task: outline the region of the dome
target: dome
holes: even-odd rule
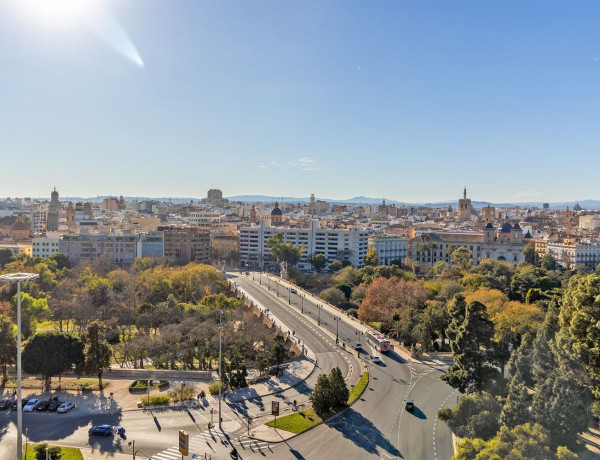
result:
[[[485,228],[488,229],[492,229],[494,228],[492,224],[491,223],[491,222],[487,224]]]
[[[528,218],[527,216],[524,220],[525,222],[530,223],[534,222],[534,218],[530,216]]]
[[[283,214],[280,208],[279,207],[277,202],[276,201],[274,208],[271,212],[271,216],[282,216]]]
[[[29,231],[29,227],[25,222],[21,221],[16,221],[11,227],[11,231]]]
[[[510,223],[504,223],[501,227],[499,231],[499,233],[510,233],[512,227]]]
[[[511,228],[514,230],[521,230],[521,228],[518,223],[514,223],[516,224]]]

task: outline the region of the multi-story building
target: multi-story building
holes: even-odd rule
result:
[[[191,262],[206,264],[210,263],[210,251],[211,245],[209,232],[188,227],[159,227],[158,230],[164,232],[164,257],[174,260],[177,264],[187,264]]]
[[[157,231],[155,232],[145,233],[139,234],[136,243],[136,257],[164,257],[164,233]]]
[[[46,232],[45,237],[37,237],[32,239],[32,257],[39,257],[43,258],[50,257],[60,252],[59,250],[60,236],[61,234],[58,232]]]
[[[240,228],[240,260],[244,265],[256,267],[264,267],[275,262],[270,255],[267,240],[278,232],[282,233],[284,241],[302,247],[304,251],[299,263],[300,268],[310,268],[308,260],[313,254],[321,253],[325,255],[329,262],[338,259],[345,259],[350,261],[352,265],[360,267],[364,265],[364,260],[368,247],[368,232],[361,229],[321,229],[318,221],[311,221],[310,228],[293,228],[271,227],[268,220],[262,220],[255,226]]]
[[[214,258],[223,259],[231,254],[239,254],[240,240],[239,234],[231,232],[229,233],[211,233],[211,250]]]
[[[46,231],[48,214],[48,208],[46,203],[37,203],[32,205],[30,209],[30,216],[32,228],[32,231],[34,234],[39,233],[43,233]]]
[[[83,260],[92,260],[100,258],[105,258],[112,263],[121,264],[128,264],[134,262],[136,246],[137,235],[127,234],[79,234],[70,233],[63,235],[59,242],[59,252],[67,255],[72,263],[77,263]]]
[[[452,250],[462,246],[472,252],[473,265],[477,265],[483,259],[494,259],[507,262],[516,265],[524,258],[522,251],[531,238],[523,238],[523,231],[517,223],[513,226],[509,223],[504,223],[497,231],[489,222],[483,233],[475,232],[437,232],[425,233],[409,241],[409,253],[414,260],[426,266],[431,266],[440,261],[450,263]]]
[[[376,249],[379,262],[379,264],[386,265],[390,265],[393,261],[401,264],[408,254],[408,238],[404,238],[385,234],[379,234],[375,235],[371,235],[368,240],[368,248],[374,247]]]
[[[594,270],[600,261],[600,244],[579,242],[575,243],[559,242],[548,242],[546,248],[546,252],[553,255],[558,265],[564,268],[570,267],[573,268],[578,265],[584,265]]]

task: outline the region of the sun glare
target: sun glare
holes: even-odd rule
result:
[[[24,8],[27,15],[39,21],[52,25],[62,26],[79,24],[88,20],[90,15],[97,5],[97,0],[20,0],[20,4]]]

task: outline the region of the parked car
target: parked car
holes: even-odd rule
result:
[[[16,400],[12,402],[10,407],[11,411],[13,409],[17,409],[17,400]],[[28,399],[22,399],[22,407],[26,405],[28,401]]]
[[[35,409],[37,411],[46,411],[48,408],[51,402],[51,400],[45,400],[39,402]]]
[[[5,410],[9,408],[11,404],[11,401],[8,399],[2,399],[4,400],[0,400],[0,410]]]
[[[297,290],[294,288],[290,288],[290,292],[296,294],[297,294]]]
[[[75,407],[75,403],[73,402],[64,402],[57,408],[57,412],[61,413],[65,413],[69,411]]]
[[[88,434],[91,435],[109,436],[113,434],[113,427],[110,425],[99,425],[97,426],[93,426],[88,430]]]
[[[361,350],[362,348],[362,346],[360,342],[356,342],[353,344],[353,348],[356,350]]]
[[[373,363],[381,363],[381,360],[379,356],[375,355],[370,355],[370,358]]]
[[[48,407],[48,411],[57,411],[58,407],[63,404],[63,401],[59,401],[58,399],[52,399]]]
[[[23,412],[33,412],[36,406],[39,402],[39,399],[34,399],[36,398],[28,400],[27,404],[24,404],[23,407]]]
[[[408,411],[414,411],[414,404],[413,400],[409,399],[405,401],[405,409]]]

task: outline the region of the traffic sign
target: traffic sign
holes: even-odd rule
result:
[[[197,456],[196,454],[192,454],[191,458],[193,459],[191,460],[196,460]]]
[[[179,452],[184,456],[188,455],[189,443],[189,434],[184,431],[180,430],[179,433]]]

